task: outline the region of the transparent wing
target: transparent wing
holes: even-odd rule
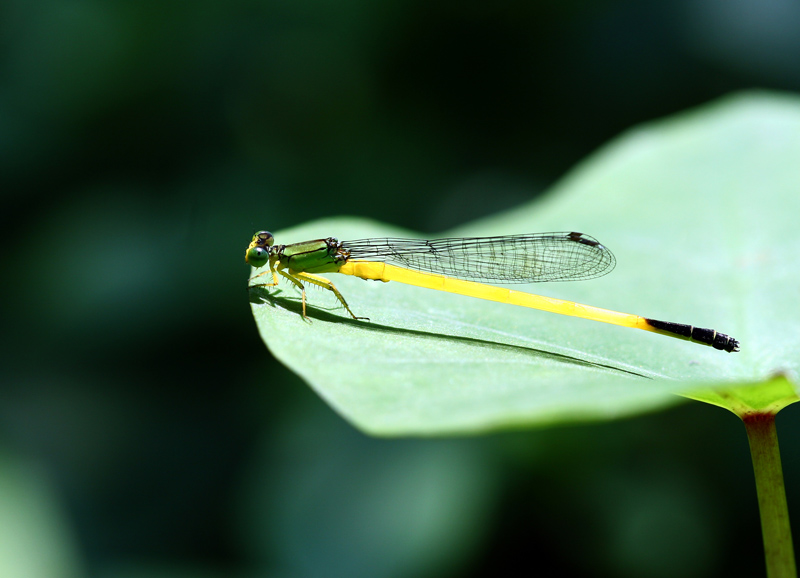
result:
[[[575,232],[557,232],[507,236],[452,238],[429,240],[390,238],[376,238],[342,242],[342,246],[352,260],[384,262],[413,270],[473,281],[505,284],[556,281],[573,281],[595,278],[609,273],[616,264],[614,255],[593,237]]]

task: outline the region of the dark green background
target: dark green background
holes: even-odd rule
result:
[[[744,430],[733,415],[700,403],[624,422],[456,440],[374,440],[355,432],[264,350],[250,314],[243,252],[253,232],[341,214],[371,217],[430,234],[531,200],[592,151],[630,126],[670,114],[743,88],[800,89],[800,9],[791,0],[681,1],[450,2],[390,1],[195,2],[12,0],[0,5],[0,187],[2,193],[3,351],[0,409],[0,474],[23,467],[78,560],[63,576],[119,577],[150,576],[492,576],[518,565],[533,575],[628,576],[753,576],[764,572],[755,496]],[[791,490],[800,478],[798,411],[792,406],[779,419],[791,508],[800,499]],[[462,505],[437,507],[455,482]],[[44,555],[34,541],[22,557]],[[433,505],[420,509],[423,494]]]

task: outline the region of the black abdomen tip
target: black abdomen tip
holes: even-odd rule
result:
[[[722,350],[729,352],[736,352],[740,351],[740,345],[739,341],[725,334],[717,333],[716,337],[712,346],[717,349]]]
[[[660,332],[711,346],[716,349],[728,352],[738,352],[740,349],[739,341],[725,334],[719,333],[712,329],[694,327],[690,325],[662,321],[651,319],[645,319],[649,324]]]
[[[722,333],[719,333],[712,329],[698,328],[693,327],[691,333],[691,340],[709,345],[718,350],[729,352],[738,352],[740,349],[738,340]]]

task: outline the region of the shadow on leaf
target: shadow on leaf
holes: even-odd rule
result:
[[[535,348],[508,344],[468,337],[386,326],[369,321],[356,320],[329,312],[332,311],[310,305],[307,301],[306,310],[309,321],[313,319],[329,323],[337,323],[354,326],[364,330],[402,336],[409,336],[451,341],[494,350],[502,349],[513,352],[536,356],[543,359],[574,366],[588,367],[615,373],[625,374],[652,380],[652,377],[632,370],[601,363],[588,361],[571,356]],[[250,287],[249,292],[249,299],[252,304],[268,304],[273,307],[278,307],[302,316],[302,303],[300,297],[279,297],[283,290],[275,289],[271,292],[261,287]]]

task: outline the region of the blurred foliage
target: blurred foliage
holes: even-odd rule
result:
[[[0,575],[92,577],[329,576],[333,567],[354,576],[492,576],[511,564],[566,575],[747,576],[762,572],[761,543],[746,442],[736,419],[708,407],[688,406],[662,415],[597,426],[441,442],[367,440],[334,415],[300,382],[265,354],[249,311],[243,250],[252,232],[340,214],[370,217],[430,233],[531,200],[590,151],[633,124],[684,109],[742,87],[800,89],[797,49],[800,9],[789,0],[632,2],[480,3],[253,1],[175,3],[111,0],[7,0],[0,7],[0,189],[2,197],[3,335],[0,400],[0,533],[15,536],[12,556],[2,555]],[[798,447],[797,408],[789,407],[778,421],[784,448]],[[786,459],[787,487],[800,473],[798,460]]]

